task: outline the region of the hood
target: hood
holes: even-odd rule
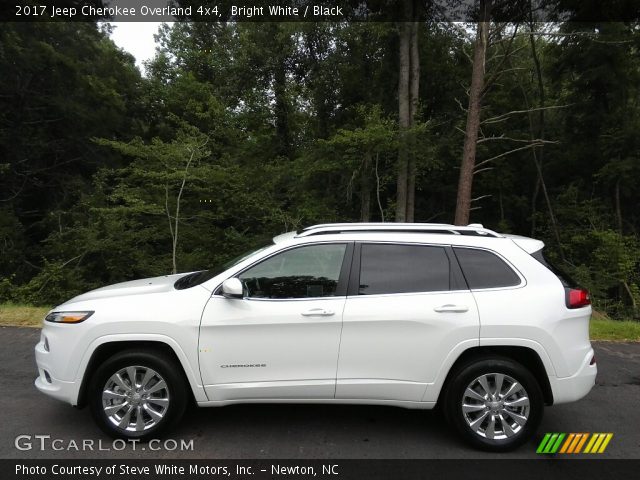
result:
[[[174,290],[174,284],[178,279],[194,272],[183,273],[149,278],[119,283],[96,289],[77,296],[64,303],[72,303],[89,300],[131,295],[139,295],[166,292]]]

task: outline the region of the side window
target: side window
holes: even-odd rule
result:
[[[466,280],[470,289],[477,289],[507,287],[519,285],[521,281],[518,275],[499,257],[489,251],[465,248],[454,248],[455,254],[459,262]]]
[[[253,298],[271,298],[278,299],[334,296],[336,291],[347,244],[320,244],[295,248],[273,256],[237,276],[244,284],[247,296]]]
[[[567,274],[563,271],[558,268],[547,259],[542,252],[542,250],[538,250],[530,255],[537,260],[550,270],[550,271],[556,275],[564,287],[575,288],[579,288],[577,283]]]
[[[450,289],[450,268],[449,261],[444,248],[438,247],[414,245],[364,244],[361,249],[361,264],[359,294],[363,295],[439,291],[445,291]]]

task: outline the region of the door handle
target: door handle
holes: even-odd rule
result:
[[[464,305],[459,305],[448,304],[437,307],[434,308],[434,311],[442,313],[444,312],[463,313],[468,311],[469,309],[468,307]]]
[[[331,316],[335,314],[335,312],[334,311],[321,308],[312,308],[301,313],[302,316]]]

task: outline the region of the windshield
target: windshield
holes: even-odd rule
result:
[[[269,244],[260,248],[251,250],[242,254],[223,264],[214,267],[210,269],[196,272],[187,275],[177,280],[174,285],[175,289],[180,290],[190,288],[201,284],[220,274],[256,254],[257,254],[273,245]]]

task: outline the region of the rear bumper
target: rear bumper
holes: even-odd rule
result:
[[[586,396],[594,386],[597,373],[597,367],[595,363],[591,366],[591,361],[594,356],[594,351],[591,349],[584,358],[577,373],[569,377],[557,378],[559,377],[549,377],[550,384],[553,394],[554,404],[561,404],[576,401]]]

